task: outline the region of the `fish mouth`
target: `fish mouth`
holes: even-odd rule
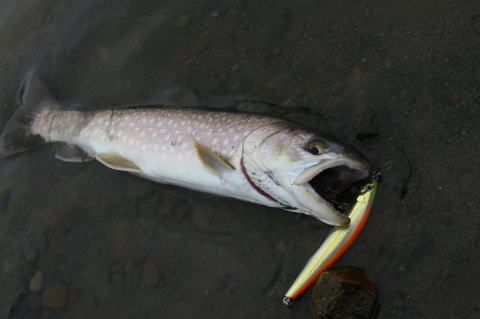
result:
[[[307,168],[296,177],[293,183],[296,187],[294,192],[297,199],[309,212],[313,216],[328,224],[337,226],[348,225],[350,219],[346,215],[349,208],[354,202],[363,182],[369,175],[369,166],[366,161],[342,157],[333,159],[329,159]]]

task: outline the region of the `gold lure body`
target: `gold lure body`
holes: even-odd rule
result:
[[[294,299],[298,298],[300,294],[304,291],[317,279],[319,275],[329,267],[344,253],[357,237],[364,226],[372,207],[378,186],[378,182],[375,178],[374,180],[365,185],[348,215],[350,219],[350,224],[346,226],[342,226],[334,227],[325,240],[315,253],[309,260],[286,294],[283,301],[286,305],[290,305]]]

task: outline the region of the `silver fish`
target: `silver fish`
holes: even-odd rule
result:
[[[95,159],[110,168],[133,173],[157,182],[177,185],[201,191],[248,201],[289,211],[311,215],[328,224],[335,225],[347,225],[350,219],[335,208],[333,196],[326,196],[325,187],[338,192],[351,184],[368,176],[370,167],[363,156],[351,148],[324,137],[311,130],[285,120],[258,115],[165,107],[151,108],[118,109],[90,112],[70,111],[62,110],[39,81],[32,78],[27,80],[22,92],[22,103],[4,128],[0,141],[0,154],[7,155],[16,153],[46,142],[62,142],[65,146],[57,153],[56,158],[68,161],[83,161]]]

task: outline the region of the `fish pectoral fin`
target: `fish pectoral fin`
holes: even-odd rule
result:
[[[115,152],[109,152],[107,153],[102,153],[96,154],[96,159],[106,166],[113,169],[117,170],[140,173],[141,169],[132,161]]]
[[[55,154],[55,158],[67,162],[79,163],[93,160],[93,158],[86,152],[79,147],[72,144],[64,143],[54,145],[56,153]]]
[[[213,172],[218,175],[222,175],[223,173],[228,172],[234,170],[234,168],[231,164],[209,148],[201,144],[194,140],[193,143],[196,153],[203,165]]]

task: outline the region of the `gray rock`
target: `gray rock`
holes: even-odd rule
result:
[[[320,319],[335,318],[369,319],[374,315],[376,307],[377,297],[377,291],[375,286],[364,274],[364,270],[354,267],[340,267],[323,272],[317,280],[312,292],[312,303],[316,317]]]

